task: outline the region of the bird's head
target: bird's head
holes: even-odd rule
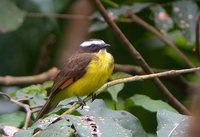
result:
[[[89,39],[91,40],[84,41],[84,42],[80,44],[80,47],[83,52],[90,52],[88,53],[97,52],[105,52],[107,47],[111,46],[110,45],[106,43],[102,40],[98,39]]]

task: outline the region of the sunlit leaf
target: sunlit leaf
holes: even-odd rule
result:
[[[53,83],[52,81],[47,81],[49,82],[46,82],[42,84],[32,85],[21,89],[17,91],[16,92],[16,97],[19,99],[29,97],[35,97],[33,96],[37,95],[41,97],[45,98],[47,94],[47,89],[51,88]],[[12,95],[14,95],[13,93]]]

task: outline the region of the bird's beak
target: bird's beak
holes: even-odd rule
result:
[[[103,47],[101,48],[106,48],[110,46],[110,45],[105,43],[106,44],[100,45]]]

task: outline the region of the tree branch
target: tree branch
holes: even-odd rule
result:
[[[23,108],[26,112],[26,116],[24,126],[23,128],[26,129],[28,128],[30,119],[32,113],[30,109],[29,105],[22,103],[16,100],[11,98],[11,97],[6,94],[2,92],[0,92],[0,95],[5,97],[10,101],[18,105]]]
[[[192,68],[195,67],[195,66],[181,50],[177,48],[175,44],[167,38],[154,27],[149,24],[143,20],[135,14],[134,13],[130,13],[130,15],[133,21],[134,22],[142,26],[154,34],[162,41],[166,44],[173,48],[177,53],[185,62],[188,66]]]
[[[41,13],[33,12],[29,12],[25,15],[31,17],[48,17],[52,18],[65,19],[74,19],[83,20],[88,19],[86,20],[91,20],[94,18],[91,16],[78,15],[68,14],[64,14],[50,13]]]
[[[113,30],[118,38],[121,42],[128,50],[132,56],[133,58],[133,59],[137,60],[140,65],[147,74],[149,74],[153,73],[153,72],[142,56],[140,54],[134,47],[126,37],[115,23],[115,22],[111,20],[106,11],[104,7],[99,0],[94,0],[94,2],[99,11],[104,18],[105,20],[108,24]],[[190,113],[185,106],[182,105],[169,91],[165,86],[158,78],[154,78],[154,83],[155,83],[166,98],[169,103],[170,104],[175,107],[178,111],[184,114],[190,114]]]
[[[151,79],[156,77],[160,77],[176,75],[180,74],[193,72],[198,71],[200,70],[200,67],[196,67],[198,68],[185,69],[179,70],[172,70],[164,72],[157,73],[145,75],[139,76],[134,76],[111,81],[105,84],[95,92],[96,95],[100,94],[102,92],[106,89],[110,87],[118,84],[132,82],[142,80]],[[69,109],[64,112],[60,117],[62,117],[64,115],[72,113],[74,111],[81,106],[80,103],[77,103],[74,105]],[[90,96],[89,96],[85,98],[84,99],[85,102],[90,101],[88,100],[92,99],[92,95]],[[188,112],[189,115],[192,115],[190,114],[192,113]]]
[[[129,65],[115,64],[114,68],[114,72],[123,72],[133,75],[144,75],[145,73],[141,67],[134,65]],[[155,72],[161,72],[162,70],[162,72],[165,70],[157,69],[153,68],[155,69],[151,69]]]
[[[0,77],[0,85],[8,86],[15,85],[24,85],[31,84],[40,83],[44,82],[48,80],[53,80],[58,73],[60,71],[56,68],[54,67],[50,69],[46,72],[44,72],[40,74],[32,76],[24,76],[18,77],[8,76]]]
[[[188,83],[186,79],[185,81],[185,78],[180,75],[177,75],[175,76],[172,75],[170,76],[163,78],[173,83],[174,85],[181,89],[179,90],[183,93],[190,94],[194,92],[188,92],[189,90],[187,89],[193,89],[194,87],[192,86],[195,86],[196,89],[196,85],[191,85],[193,84]],[[141,67],[133,65],[127,65],[115,64],[114,71],[115,72],[124,72],[134,76],[135,75],[144,75],[145,73],[142,69]],[[153,71],[157,73],[160,72],[168,71],[169,70],[164,70],[152,68]]]

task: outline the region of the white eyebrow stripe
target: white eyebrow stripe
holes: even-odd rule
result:
[[[93,44],[100,44],[98,45],[103,44],[104,44],[106,43],[102,40],[95,40],[91,41],[86,41],[80,44],[82,45],[79,46],[84,47],[91,46]]]

